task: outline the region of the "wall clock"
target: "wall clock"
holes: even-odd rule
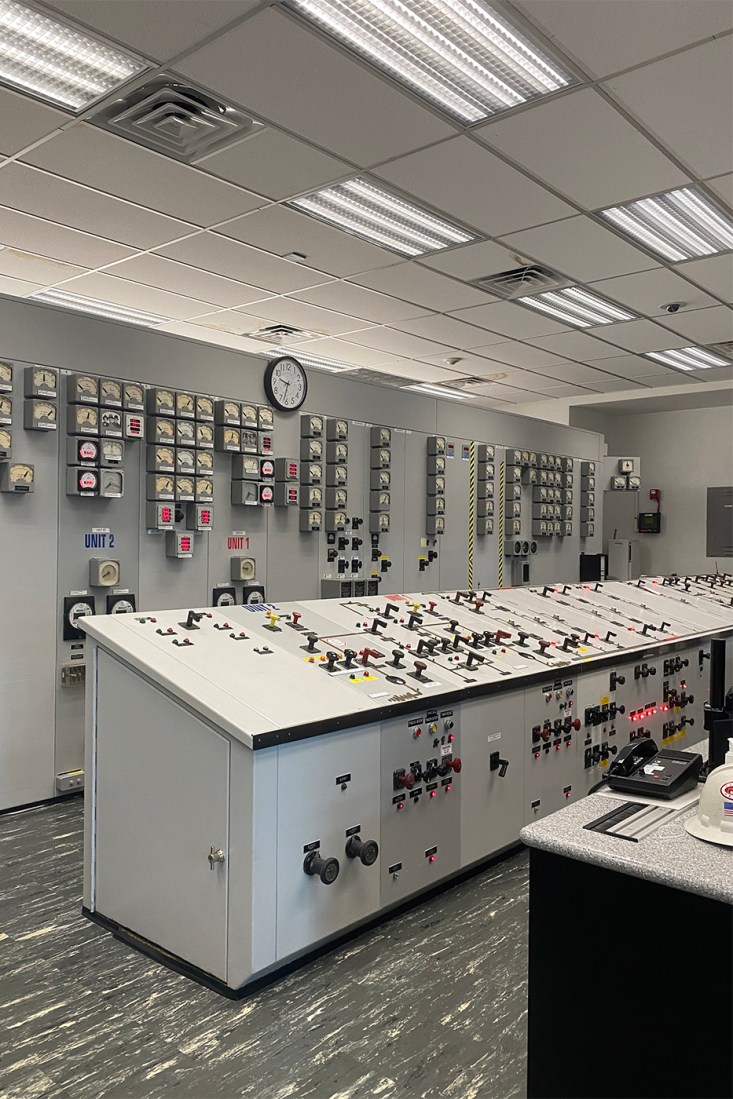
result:
[[[269,402],[277,409],[288,412],[294,411],[301,407],[307,396],[308,384],[305,369],[294,357],[284,356],[268,362],[264,376],[264,387]]]

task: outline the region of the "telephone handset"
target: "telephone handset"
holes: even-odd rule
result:
[[[609,767],[606,778],[610,781],[614,775],[618,775],[627,777],[634,774],[641,769],[646,761],[657,754],[659,750],[654,740],[647,738],[641,738],[630,743],[621,749]]]

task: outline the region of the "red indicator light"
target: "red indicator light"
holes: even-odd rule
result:
[[[430,796],[431,798],[435,798],[437,795],[437,791],[433,790],[431,791],[430,792]]]
[[[436,861],[436,857],[434,854],[429,856],[429,863],[430,861],[432,863]]]
[[[452,786],[453,785],[450,784],[446,785],[445,790],[446,792],[450,792],[452,790]]]
[[[455,738],[454,734],[449,734],[448,736],[448,740],[449,742],[453,742],[455,739]]]
[[[635,628],[634,626],[630,626],[629,628],[630,632],[635,632]]]
[[[421,736],[422,732],[421,728],[418,727],[418,728],[414,730],[414,737],[417,738]]]
[[[405,805],[405,803],[403,802],[399,802],[397,805],[397,809],[400,810],[404,809]]]

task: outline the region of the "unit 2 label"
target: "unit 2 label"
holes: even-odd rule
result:
[[[84,534],[84,548],[103,549],[114,549],[116,540],[115,535],[109,528],[94,528]]]

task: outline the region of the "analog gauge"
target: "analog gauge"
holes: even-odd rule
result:
[[[238,430],[233,428],[225,428],[223,438],[225,447],[231,446],[239,448],[240,442],[240,434]]]
[[[159,389],[155,391],[155,403],[156,409],[166,412],[175,408],[174,398],[172,393],[163,389]]]
[[[210,424],[204,423],[200,423],[196,425],[195,440],[198,447],[212,447],[214,443],[214,434],[213,429]]]
[[[435,469],[437,473],[444,473],[445,469],[445,459],[442,457],[437,457],[435,460]]]
[[[101,479],[101,495],[104,497],[122,497],[124,490],[124,473],[120,470],[109,469],[102,472]]]
[[[311,458],[321,458],[323,453],[323,448],[321,440],[312,440],[309,445],[309,450]]]
[[[334,522],[337,527],[345,527],[347,523],[347,517],[344,511],[336,511],[334,518]]]
[[[445,498],[441,496],[437,496],[435,499],[435,505],[436,511],[440,512],[444,511],[445,507]]]
[[[257,453],[259,445],[258,434],[256,431],[250,430],[242,430],[241,435],[241,448],[243,452],[252,453]]]
[[[207,472],[213,470],[214,461],[213,456],[209,451],[197,451],[195,457],[195,463],[197,471],[202,472]]]
[[[78,488],[80,492],[89,493],[96,492],[99,484],[98,473],[94,470],[89,469],[80,471],[78,475]]]
[[[169,467],[172,469],[175,462],[175,453],[172,448],[164,446],[156,447],[155,454],[155,461],[156,467],[161,468]]]
[[[122,442],[113,440],[102,440],[101,445],[102,459],[108,463],[118,463],[122,461],[124,456],[124,445]]]
[[[48,402],[40,401],[36,401],[31,403],[32,417],[35,424],[51,424],[55,425],[57,420],[57,406]]]
[[[199,396],[195,398],[196,418],[203,420],[209,420],[213,419],[214,411],[214,404],[212,398],[205,396]]]
[[[109,609],[109,613],[114,614],[131,613],[135,613],[135,607],[131,599],[122,598],[116,599]]]
[[[347,469],[343,466],[335,466],[335,479],[336,483],[341,484],[345,484],[347,480]]]
[[[12,418],[12,401],[10,397],[0,395],[0,422],[5,423],[10,423]]]
[[[386,514],[380,514],[379,519],[379,526],[381,530],[389,530],[389,516]]]
[[[346,490],[342,490],[338,489],[335,494],[335,503],[337,507],[345,507],[347,503],[347,495]]]
[[[98,414],[95,408],[80,408],[77,412],[77,423],[81,425],[88,425],[96,427],[98,424]]]
[[[174,491],[174,480],[170,477],[164,476],[156,477],[155,486],[156,494],[160,496],[167,495],[173,495]]]
[[[311,487],[308,492],[308,498],[309,506],[320,506],[322,502],[322,491],[320,487]]]
[[[100,586],[112,586],[118,583],[120,578],[120,570],[118,561],[107,560],[102,563],[99,569],[99,574]]]
[[[391,476],[390,471],[380,471],[379,476],[379,488],[390,488]]]
[[[522,451],[521,454],[521,459],[523,464],[528,464],[529,462],[529,452],[527,451]]]
[[[78,376],[76,379],[76,388],[79,395],[87,398],[96,399],[98,394],[98,384],[96,379],[88,376]]]
[[[347,444],[343,443],[337,443],[335,450],[336,459],[340,462],[345,462],[348,458],[348,448]]]
[[[313,436],[320,436],[323,431],[323,417],[316,415],[309,417],[309,422],[310,434]]]
[[[445,478],[441,476],[435,478],[435,487],[436,493],[443,493],[445,490]]]
[[[194,489],[194,485],[193,480],[189,477],[178,477],[176,483],[177,495],[181,497],[189,495],[193,495]]]
[[[121,436],[123,431],[123,424],[122,413],[118,411],[109,409],[103,407],[101,413],[101,426],[102,434],[113,436]]]
[[[75,603],[70,607],[67,615],[69,625],[76,630],[78,620],[83,617],[94,613],[91,605],[87,602],[80,601]]]
[[[209,498],[213,496],[213,479],[206,477],[197,478],[196,485],[197,495],[201,498]]]
[[[173,421],[166,419],[157,419],[155,422],[155,434],[160,438],[169,439],[173,440],[175,433],[175,429]]]
[[[126,408],[136,410],[142,410],[144,403],[144,394],[143,387],[137,383],[125,383],[123,387],[124,403]]]
[[[120,382],[112,379],[102,379],[100,389],[101,403],[111,405],[120,405],[122,401],[122,386]]]
[[[20,484],[29,485],[33,483],[34,477],[34,470],[32,466],[22,463],[18,463],[10,466],[9,473],[9,479],[12,484]]]
[[[340,436],[345,437],[348,433],[348,425],[347,421],[343,420],[336,420],[336,433]]]
[[[445,520],[441,517],[437,517],[435,524],[435,529],[436,533],[443,533],[445,528]]]
[[[391,430],[388,428],[379,428],[379,441],[380,445],[385,446],[390,446],[391,442]]]
[[[256,479],[259,475],[259,463],[257,459],[245,457],[242,463],[243,471],[246,476],[254,476]]]
[[[176,466],[178,470],[193,471],[195,463],[194,455],[192,451],[183,449],[176,450]]]
[[[390,494],[387,492],[380,492],[379,497],[379,507],[390,508]]]
[[[195,407],[193,395],[186,393],[180,392],[176,394],[176,412],[177,416],[194,418],[195,413]]]
[[[13,369],[12,365],[6,362],[0,362],[0,388],[7,390],[12,388],[13,373]]]
[[[264,407],[260,407],[258,410],[258,426],[262,429],[271,429],[274,424],[273,412],[270,408]]]
[[[39,368],[34,371],[33,378],[33,383],[36,390],[55,390],[57,385],[57,377],[55,371]]]
[[[195,438],[195,428],[193,423],[189,421],[184,420],[177,422],[176,431],[178,441],[184,443],[193,445]]]
[[[11,432],[0,427],[0,451],[7,452],[10,450],[12,443],[12,439]]]
[[[241,407],[241,421],[244,427],[256,427],[258,423],[257,411],[253,405],[243,404]]]
[[[381,464],[387,466],[390,464],[391,458],[391,452],[385,449],[381,449],[379,453],[379,459]]]
[[[322,474],[322,470],[320,465],[316,463],[311,463],[309,466],[309,477],[311,482],[320,482]]]
[[[231,422],[239,423],[241,419],[239,405],[235,402],[225,401],[223,407],[223,412],[225,419]]]

